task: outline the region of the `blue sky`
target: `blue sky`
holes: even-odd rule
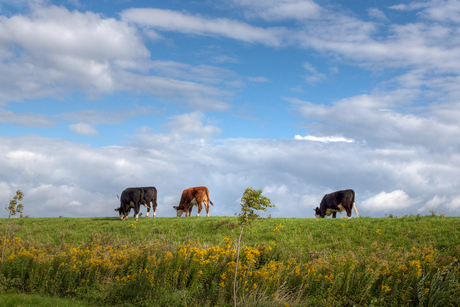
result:
[[[214,205],[210,215],[232,215],[239,210],[239,200],[246,187],[262,188],[275,205],[272,216],[309,218],[325,193],[350,188],[356,191],[356,203],[361,215],[379,217],[386,215],[427,214],[431,210],[450,215],[460,215],[459,95],[460,53],[460,1],[321,1],[301,0],[161,1],[60,1],[25,0],[21,1],[0,1],[0,180],[0,200],[6,204],[18,188],[25,193],[25,211],[31,216],[114,216],[118,193],[128,186],[157,186],[159,196],[158,216],[173,216],[183,188],[207,185]]]

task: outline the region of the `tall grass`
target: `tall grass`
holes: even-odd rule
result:
[[[209,218],[186,218],[142,219],[137,222],[112,219],[45,219],[15,219],[11,221],[12,236],[5,239],[5,259],[0,268],[0,293],[28,293],[79,299],[94,305],[179,306],[231,306],[238,231],[236,218],[213,217]],[[242,306],[370,306],[437,306],[460,305],[460,267],[457,261],[460,254],[460,219],[434,216],[387,219],[270,219],[256,220],[253,227],[247,229],[238,267],[238,304]],[[0,220],[0,231],[4,225]]]

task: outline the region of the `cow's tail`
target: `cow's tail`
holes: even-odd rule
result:
[[[358,218],[359,216],[359,215],[355,202],[355,193],[352,189],[351,191],[353,192],[353,207],[355,212],[357,216]]]
[[[209,192],[207,188],[206,191],[207,197],[212,206],[214,206],[212,202],[209,197]]]
[[[353,207],[355,212],[357,216],[358,218],[359,216],[359,214],[355,203],[353,203]]]

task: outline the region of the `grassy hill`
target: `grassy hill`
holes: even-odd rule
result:
[[[231,305],[237,241],[239,230],[236,217],[191,217],[187,218],[142,218],[137,222],[131,218],[123,222],[115,218],[23,218],[10,220],[8,241],[5,245],[4,260],[0,268],[0,292],[5,293],[19,292],[78,299],[94,305],[147,305],[196,306]],[[460,304],[460,268],[456,261],[460,255],[460,218],[436,216],[434,212],[429,216],[408,216],[396,218],[310,219],[278,218],[259,219],[243,233],[240,265],[238,269],[238,299],[241,305],[266,306],[344,305],[373,306],[428,306],[441,303]],[[0,219],[0,233],[5,234],[6,219]]]

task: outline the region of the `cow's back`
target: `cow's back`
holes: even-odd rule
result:
[[[144,194],[143,189],[139,188],[128,188],[123,191],[120,199],[122,204],[129,204],[131,201],[135,203],[135,204],[139,203],[142,199]]]
[[[143,197],[146,202],[155,202],[157,198],[157,189],[154,187],[143,187],[144,193]]]
[[[355,193],[353,190],[349,189],[347,190],[345,190],[339,191],[340,195],[340,199],[345,203],[348,205],[353,204],[355,200]]]

